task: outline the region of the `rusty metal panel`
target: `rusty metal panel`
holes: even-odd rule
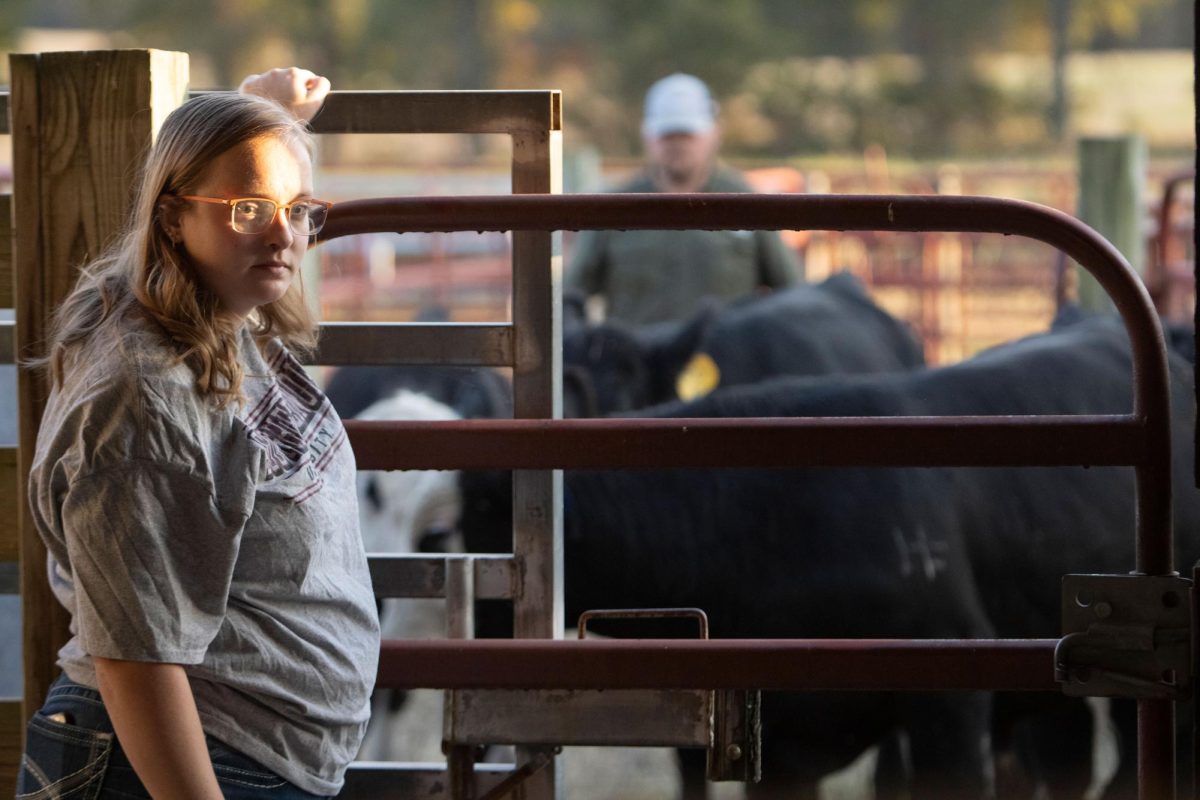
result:
[[[444,763],[383,762],[360,762],[351,763],[345,775],[345,784],[338,796],[340,800],[450,800],[449,781]],[[512,765],[504,764],[480,763],[474,767],[475,796],[479,797],[494,789],[513,772]]]
[[[712,692],[636,690],[612,691],[562,690],[469,691],[454,692],[453,712],[447,715],[447,739],[454,744],[481,744],[492,743],[538,745],[709,747]]]
[[[425,364],[467,366],[513,366],[513,327],[508,324],[434,323],[322,323],[318,350],[309,362],[326,365],[356,365]]]
[[[382,598],[444,598],[446,583],[446,557],[411,554],[369,554],[368,562],[376,596]],[[473,554],[468,556],[455,556],[472,562],[474,573],[474,594],[479,599],[510,599],[514,560],[508,555],[483,555]]]

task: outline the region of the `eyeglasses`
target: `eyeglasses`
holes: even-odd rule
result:
[[[308,199],[282,205],[266,198],[244,198],[226,199],[200,196],[184,195],[180,199],[227,205],[231,208],[231,222],[233,231],[244,234],[260,234],[269,227],[280,209],[285,212],[291,230],[299,236],[311,236],[317,234],[325,223],[329,209],[334,203],[313,199]]]

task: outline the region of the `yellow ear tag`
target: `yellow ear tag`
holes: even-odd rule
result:
[[[720,369],[713,359],[706,353],[700,352],[693,356],[678,376],[676,384],[676,391],[679,398],[685,401],[690,401],[705,396],[720,385]]]

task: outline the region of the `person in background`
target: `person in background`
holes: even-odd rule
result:
[[[686,318],[708,297],[724,302],[758,291],[787,286],[802,277],[800,264],[775,231],[685,231],[641,230],[633,231],[583,231],[576,237],[564,279],[564,288],[604,300],[605,317],[633,323],[648,323]],[[704,82],[694,76],[677,72],[654,83],[646,94],[642,134],[646,162],[644,171],[617,191],[637,193],[747,192],[751,189],[741,175],[718,161],[720,132],[717,121],[717,106]]]
[[[36,526],[49,551],[48,576],[56,596],[71,615],[71,638],[59,653],[60,676],[28,726],[17,791],[24,798],[311,798],[337,795],[364,734],[379,652],[379,625],[356,509],[355,462],[342,423],[295,356],[314,347],[316,327],[305,302],[299,264],[331,205],[313,197],[311,119],[330,90],[326,79],[293,67],[249,77],[238,92],[213,92],[191,98],[167,117],[144,166],[132,215],[121,238],[82,271],[77,285],[57,311],[44,360],[52,388],[39,432],[28,491]]]

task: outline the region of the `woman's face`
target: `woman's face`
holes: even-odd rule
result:
[[[225,311],[244,317],[257,307],[280,299],[286,293],[306,251],[309,237],[296,235],[289,226],[286,212],[279,211],[264,231],[254,234],[238,233],[231,225],[231,207],[223,204],[191,201],[178,217],[178,235],[188,256],[206,287],[216,295]],[[266,198],[281,205],[313,197],[311,158],[301,144],[272,136],[264,136],[242,143],[221,154],[207,168],[189,194],[223,199]]]

